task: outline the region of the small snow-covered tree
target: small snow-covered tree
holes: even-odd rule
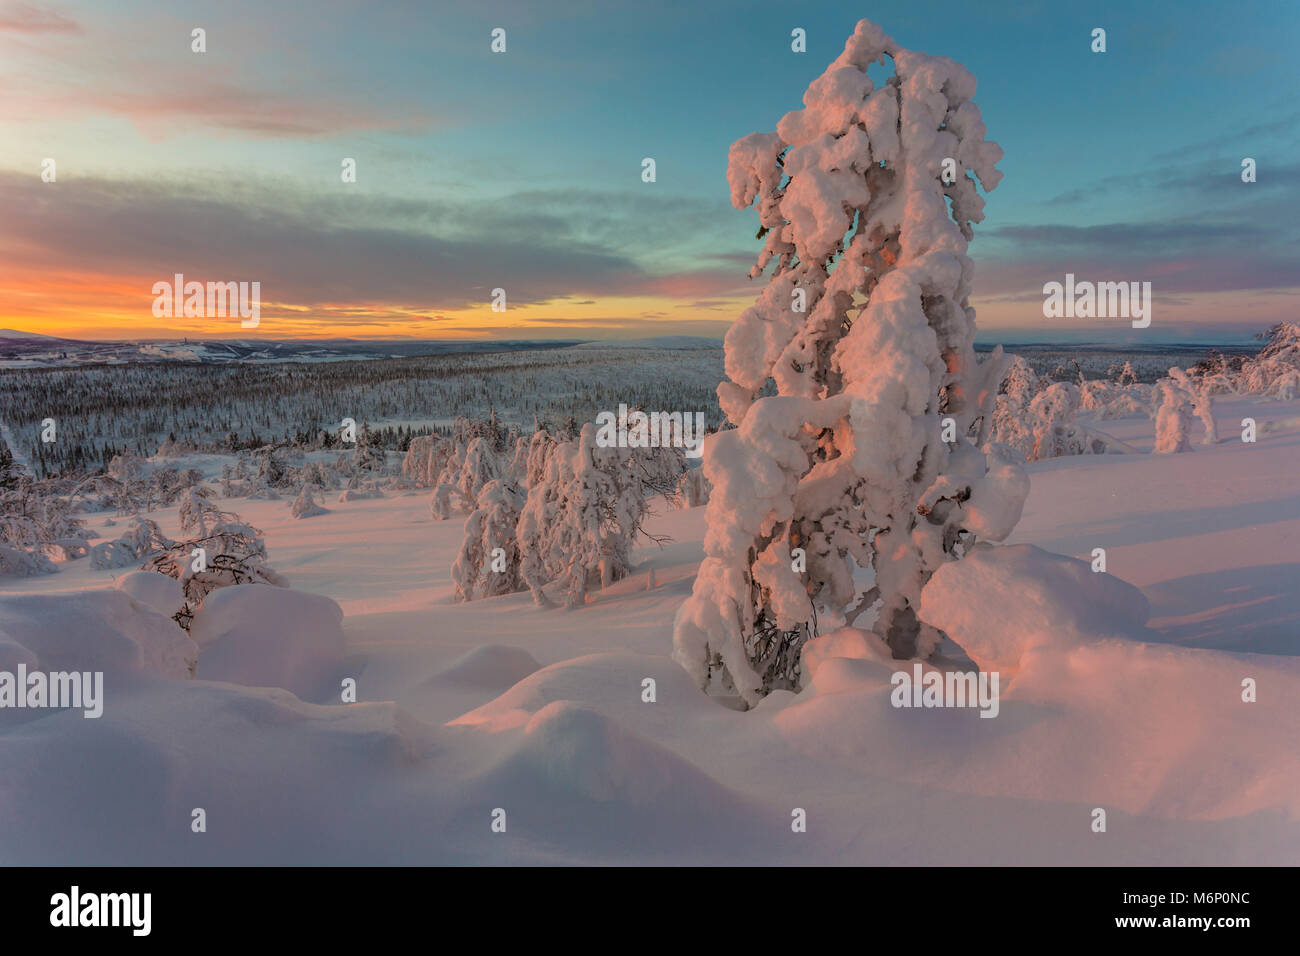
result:
[[[440,438],[434,434],[426,436],[416,436],[411,439],[402,463],[401,474],[412,481],[419,487],[429,487],[436,476],[434,450]],[[441,463],[437,463],[436,468],[441,469]]]
[[[56,572],[57,568],[50,558],[65,560],[83,556],[89,551],[88,534],[81,519],[76,517],[73,496],[60,488],[58,479],[38,480],[15,470],[0,490],[0,575],[27,576]]]
[[[117,510],[119,514],[128,515],[149,510],[149,481],[144,459],[136,455],[116,455],[109,463],[104,474],[98,481],[106,503]]]
[[[1157,386],[1160,402],[1156,419],[1156,438],[1154,451],[1161,454],[1186,452],[1191,450],[1189,439],[1192,401],[1188,391],[1178,379],[1170,377],[1158,381]]]
[[[479,492],[476,509],[466,518],[465,532],[460,551],[451,569],[456,598],[465,601],[524,590],[526,586],[521,575],[519,544],[516,529],[522,508],[527,498],[526,492],[515,483],[505,479],[497,479],[487,483]]]
[[[707,504],[711,488],[702,468],[697,467],[688,469],[681,474],[676,485],[675,503],[678,508],[694,508]]]
[[[182,532],[192,532],[202,536],[207,534],[210,529],[233,518],[233,513],[222,511],[202,488],[192,487],[184,491],[178,511],[178,515]]]
[[[433,482],[434,488],[430,503],[430,514],[441,521],[458,511],[467,514],[475,508],[478,493],[488,482],[503,476],[506,472],[502,459],[512,438],[512,433],[500,424],[493,413],[487,421],[481,422],[465,418],[456,419],[449,442],[451,449],[437,477]]]
[[[1170,368],[1170,377],[1183,388],[1191,404],[1193,412],[1201,422],[1204,430],[1201,444],[1212,445],[1218,442],[1217,426],[1213,415],[1213,396],[1214,384],[1213,379],[1193,378],[1180,368]]]
[[[774,266],[765,289],[726,334],[725,381],[717,388],[721,407],[735,427],[705,441],[704,469],[714,489],[708,505],[704,563],[674,626],[675,658],[704,686],[721,676],[751,705],[774,687],[798,687],[800,647],[818,629],[818,610],[849,622],[870,611],[873,629],[900,658],[929,655],[941,637],[916,617],[921,588],[938,565],[961,555],[976,538],[1002,539],[1018,521],[1028,481],[1017,465],[985,455],[993,404],[1007,362],[998,348],[983,364],[974,355],[974,311],[968,304],[973,268],[965,248],[984,212],[979,187],[996,187],[1001,148],[986,139],[971,73],[950,59],[903,49],[871,22],[862,20],[840,55],[804,93],[804,108],[786,114],[774,132],[748,135],[732,144],[728,172],[734,206],[757,204],[766,243],[750,276]],[[876,88],[866,69],[891,57],[894,74]],[[854,568],[871,569],[875,583],[859,590]],[[955,425],[954,440],[944,440],[946,417]],[[806,555],[806,565],[791,556],[797,547]],[[760,395],[771,380],[778,395]]]
[[[490,437],[481,436],[471,439],[466,449],[463,463],[456,484],[456,489],[462,499],[474,506],[477,502],[479,492],[490,482],[502,477],[503,467],[498,457],[497,450]]]
[[[303,485],[298,495],[290,505],[290,510],[292,517],[299,519],[322,515],[328,513],[328,509],[324,508],[318,500],[320,489],[318,485],[309,482]]]
[[[539,482],[545,473],[548,458],[557,446],[556,438],[546,429],[539,426],[528,440],[528,448],[522,480],[526,487],[531,487]]]
[[[655,471],[636,461],[645,450],[598,446],[595,439],[595,425],[586,424],[577,439],[556,444],[547,454],[544,474],[529,490],[517,527],[521,575],[540,607],[553,605],[546,589],[563,592],[566,606],[582,605],[590,588],[606,586],[626,576],[631,570],[630,552],[647,512],[645,473]]]
[[[1259,337],[1266,339],[1266,344],[1257,355],[1244,364],[1241,374],[1241,391],[1259,394],[1266,397],[1284,401],[1294,400],[1300,393],[1300,323],[1278,323]]]
[[[990,439],[1016,449],[1027,459],[1032,457],[1034,441],[1032,428],[1029,419],[1029,407],[1034,398],[1042,389],[1042,383],[1028,362],[1022,356],[1012,355],[1008,357],[1007,368],[1000,385],[993,412]]]

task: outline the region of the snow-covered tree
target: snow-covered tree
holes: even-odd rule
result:
[[[497,479],[488,482],[479,492],[476,509],[466,519],[465,532],[460,551],[450,571],[457,599],[465,601],[524,590],[526,586],[521,575],[519,543],[516,530],[520,514],[527,497],[525,491],[515,483],[505,479]]]
[[[1218,443],[1217,427],[1213,413],[1213,395],[1215,384],[1213,379],[1191,377],[1184,370],[1175,367],[1170,369],[1170,376],[1185,392],[1195,415],[1201,422],[1204,429],[1202,444],[1211,445]]]
[[[992,417],[990,439],[1016,449],[1027,459],[1033,456],[1033,432],[1029,422],[1029,407],[1035,396],[1041,391],[1043,386],[1039,377],[1023,357],[1011,354],[998,392]]]
[[[98,482],[106,503],[117,510],[119,514],[128,515],[148,510],[149,481],[144,459],[136,455],[116,455],[109,463],[104,474]]]
[[[57,487],[61,483],[52,479],[35,480],[29,475],[14,470],[9,480],[0,489],[0,576],[27,576],[56,572],[57,568],[50,558],[65,560],[84,556],[89,552],[88,535],[81,519],[76,516],[73,495]]]
[[[999,348],[982,364],[974,353],[974,312],[968,303],[974,266],[964,253],[985,205],[978,189],[997,186],[1000,147],[986,140],[971,73],[952,60],[903,49],[870,21],[862,20],[842,53],[804,93],[804,108],[786,114],[774,132],[747,135],[731,147],[728,176],[735,207],[757,204],[766,243],[750,276],[774,266],[765,289],[726,334],[726,380],[717,388],[721,408],[736,428],[713,435],[705,443],[704,470],[714,489],[707,511],[706,553],[691,597],[680,610],[675,627],[675,658],[704,686],[720,675],[751,705],[774,687],[798,687],[800,646],[817,631],[819,610],[852,623],[863,612],[875,615],[871,627],[900,658],[929,655],[941,636],[916,618],[921,588],[938,565],[962,554],[975,537],[1002,539],[1019,518],[1028,481],[1018,466],[985,455],[993,404],[1006,364]],[[895,72],[877,89],[866,69],[890,56]],[[871,568],[875,583],[860,591],[853,569]],[[770,379],[779,394],[759,397]]]
[[[232,513],[222,511],[201,488],[193,487],[186,490],[181,499],[178,515],[182,532],[193,532],[202,536],[207,534],[211,528],[232,518]]]
[[[694,508],[708,503],[711,488],[702,468],[697,467],[688,469],[681,474],[677,483],[674,502],[678,508]]]
[[[1241,391],[1259,394],[1271,398],[1284,401],[1294,400],[1300,393],[1300,323],[1279,323],[1260,336],[1266,339],[1266,344],[1260,352],[1243,366],[1241,377]]]
[[[1160,380],[1157,385],[1160,402],[1156,419],[1156,438],[1154,452],[1159,453],[1179,453],[1191,450],[1189,440],[1192,401],[1187,389],[1179,380],[1171,376]]]
[[[475,509],[478,493],[488,482],[504,476],[506,467],[502,460],[513,437],[511,432],[501,425],[493,413],[487,421],[480,422],[465,418],[458,418],[453,426],[453,434],[449,440],[450,450],[436,479],[430,503],[430,515],[439,520],[445,519],[458,511],[467,514]]]
[[[303,485],[298,495],[291,504],[290,509],[292,517],[299,519],[316,516],[328,513],[328,509],[324,508],[318,500],[320,489],[318,485],[309,482]]]
[[[565,604],[571,607],[583,603],[590,588],[606,586],[626,576],[631,570],[630,551],[647,513],[645,467],[634,462],[644,450],[599,446],[595,439],[595,426],[588,423],[577,439],[559,443],[547,453],[544,474],[529,490],[517,527],[521,575],[539,606],[554,604],[546,590],[563,592]]]
[[[1032,437],[1032,446],[1027,458],[1035,460],[1082,454],[1105,454],[1109,449],[1109,439],[1074,420],[1081,405],[1083,391],[1072,382],[1053,382],[1035,396],[1025,413],[1025,423]]]
[[[402,463],[401,474],[412,481],[419,487],[429,487],[441,468],[441,462],[436,462],[434,456],[435,447],[439,441],[439,437],[435,435],[416,436],[411,439]]]

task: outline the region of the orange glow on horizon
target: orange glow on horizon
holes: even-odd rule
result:
[[[750,292],[700,301],[686,277],[679,283],[671,277],[658,282],[655,295],[576,296],[535,303],[509,303],[505,312],[493,312],[487,300],[467,307],[439,308],[400,303],[279,303],[263,284],[260,326],[242,329],[238,316],[154,318],[152,287],[159,277],[91,274],[54,269],[35,274],[0,273],[0,327],[59,337],[95,340],[175,339],[310,339],[317,338],[442,339],[449,340],[626,338],[676,334],[721,337],[731,322],[750,306],[762,285],[754,283]],[[1271,326],[1279,295],[1295,295],[1294,289],[1243,295],[1237,292],[1188,294],[1164,305],[1157,297],[1153,327],[1176,324],[1193,335],[1197,326],[1232,325],[1249,334]],[[973,298],[980,330],[1050,334],[1054,331],[1088,329],[1089,320],[1063,321],[1043,318],[1039,299]],[[1099,332],[1115,332],[1127,324],[1091,320]]]

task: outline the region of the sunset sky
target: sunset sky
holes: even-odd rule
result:
[[[745,274],[759,248],[756,212],[731,209],[725,178],[728,144],[749,132],[770,130],[839,51],[857,19],[868,15],[905,46],[958,59],[973,71],[988,133],[1007,153],[974,244],[978,320],[987,337],[1053,339],[1072,334],[1069,321],[1044,319],[1042,285],[1072,272],[1082,279],[1151,281],[1154,324],[1139,334],[1124,320],[1074,320],[1075,333],[1098,339],[1244,340],[1275,321],[1300,319],[1300,3],[1238,2],[1230,19],[1194,0],[992,3],[599,2],[595,0],[476,0],[472,2],[85,2],[0,0],[0,327],[82,338],[250,337],[595,338],[679,334],[719,336],[759,290]],[[202,281],[260,281],[263,301],[260,328],[243,331],[237,319],[154,319],[152,285],[177,273]],[[1107,29],[1107,53],[1090,52],[1092,28]],[[507,53],[489,51],[493,27],[507,30]],[[808,53],[790,51],[792,28],[807,30]],[[1241,182],[1242,157],[1258,161],[1258,182]],[[657,183],[641,182],[642,157],[657,160]],[[206,29],[207,53],[191,53],[192,28]],[[489,310],[494,287],[507,289],[507,312]],[[341,182],[343,158],[356,158],[358,182]],[[41,181],[44,159],[56,160],[57,182]]]

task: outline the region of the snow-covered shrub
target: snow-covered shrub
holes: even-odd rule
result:
[[[0,577],[27,577],[45,574],[55,573],[59,570],[52,561],[41,551],[0,543]]]
[[[113,457],[107,466],[106,473],[100,478],[98,483],[106,505],[117,510],[120,515],[134,514],[147,509],[146,500],[149,486],[144,459],[135,455],[124,454]]]
[[[757,203],[766,243],[750,276],[775,264],[766,288],[726,334],[726,380],[718,387],[719,404],[735,427],[705,439],[703,467],[712,485],[703,562],[692,593],[675,620],[675,657],[703,687],[720,675],[751,706],[773,687],[799,687],[799,646],[817,632],[819,612],[850,621],[871,611],[874,629],[900,658],[928,655],[942,636],[915,616],[921,588],[936,567],[962,554],[975,537],[1001,539],[1015,526],[1028,488],[1024,473],[1008,461],[990,463],[985,455],[995,397],[1007,363],[999,348],[982,364],[974,354],[974,312],[968,302],[974,266],[964,252],[985,205],[977,186],[996,187],[1001,148],[985,140],[972,75],[954,61],[903,49],[875,25],[863,19],[841,54],[805,92],[803,108],[786,114],[774,133],[755,133],[732,144],[728,173],[735,207]],[[877,89],[866,69],[890,55],[896,73]],[[852,574],[856,567],[874,570],[875,584],[860,592]],[[946,418],[955,426],[955,441],[944,441]],[[778,395],[760,394],[771,379]]]
[[[1086,382],[1081,386],[1069,381],[1053,382],[1035,375],[1023,358],[1015,357],[1008,375],[1004,378],[993,416],[992,439],[1016,451],[1028,461],[1079,454],[1100,454],[1131,451],[1126,445],[1078,420],[1080,412],[1087,406],[1100,418],[1112,417],[1126,417],[1120,408],[1129,402],[1129,412],[1145,410],[1130,396],[1117,397],[1104,390],[1112,388],[1108,383]]]
[[[451,570],[456,598],[465,601],[524,590],[527,586],[521,577],[519,543],[515,529],[528,494],[515,483],[504,479],[497,479],[487,483],[479,492],[476,509],[466,518],[464,536],[460,550]]]
[[[282,446],[268,445],[257,450],[254,455],[255,471],[243,488],[246,498],[262,500],[276,500],[280,498],[279,490],[287,480],[290,466],[286,460],[285,452]]]
[[[1121,419],[1151,415],[1152,391],[1150,387],[1139,383],[1131,361],[1126,361],[1122,366],[1112,365],[1106,378],[1084,380],[1079,383],[1080,393],[1079,411],[1088,413],[1093,420]]]
[[[213,590],[229,586],[262,583],[287,588],[287,581],[266,564],[267,553],[262,533],[259,529],[244,523],[238,515],[229,515],[229,519],[215,526],[206,534],[177,541],[166,541],[165,547],[143,565],[143,570],[157,571],[179,580],[186,600],[173,617],[180,626],[188,631],[196,611]]]
[[[318,461],[309,462],[296,469],[292,469],[286,480],[291,488],[295,487],[301,489],[303,485],[310,484],[316,485],[321,492],[337,489],[346,482],[351,486],[360,482],[357,475],[352,472],[352,463],[346,460],[346,456],[340,456],[340,463],[344,463],[342,472],[338,463],[333,467],[324,462]]]
[[[290,512],[293,517],[299,519],[316,516],[328,513],[328,509],[324,508],[316,498],[320,493],[320,487],[312,482],[303,485],[299,493],[290,506]]]
[[[1283,401],[1294,400],[1300,393],[1300,323],[1279,323],[1260,336],[1266,339],[1266,344],[1256,356],[1244,364],[1240,377],[1240,390]]]
[[[137,517],[132,520],[130,528],[116,540],[103,542],[89,547],[91,566],[96,569],[112,569],[131,566],[150,556],[166,551],[172,544],[171,540],[163,534],[157,522],[143,517]]]
[[[86,555],[89,548],[83,523],[75,514],[71,496],[60,491],[55,480],[34,480],[29,476],[15,474],[0,490],[0,576],[29,576],[57,571],[50,557],[67,560]]]
[[[453,506],[452,497],[456,492],[455,486],[447,482],[439,482],[435,487],[430,498],[430,516],[438,520],[445,520],[456,512]]]

